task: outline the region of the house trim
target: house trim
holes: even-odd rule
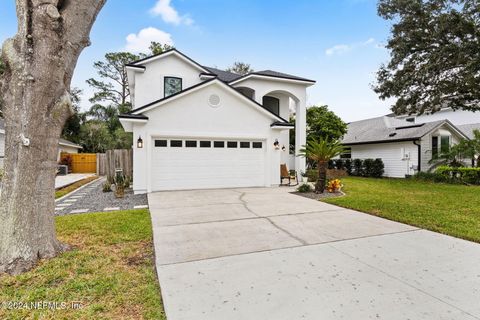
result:
[[[260,104],[253,100],[245,96],[227,84],[221,81],[216,78],[211,79],[206,81],[190,87],[184,90],[177,93],[164,98],[158,100],[146,105],[131,111],[129,114],[137,115],[140,113],[146,112],[152,109],[162,105],[173,100],[181,97],[187,94],[203,88],[213,83],[217,83],[226,88],[235,95],[240,98],[256,107],[261,111],[267,115],[283,123],[288,123],[288,121],[270,111]]]
[[[410,141],[412,141],[420,139],[422,137],[416,137],[414,138],[406,138],[391,140],[379,140],[373,141],[359,142],[347,143],[343,143],[341,144],[345,146],[360,145],[375,144],[392,143]]]
[[[295,83],[309,84],[312,85],[316,83],[316,81],[307,79],[303,79],[291,77],[282,76],[266,75],[253,73],[249,73],[239,78],[229,82],[228,84],[233,85],[234,85],[245,80],[252,78],[257,78],[270,80],[274,79],[275,80],[290,82]]]
[[[184,61],[206,73],[211,73],[201,65],[189,57],[180,52],[174,48],[173,48],[159,54],[151,56],[126,64],[127,67],[138,67],[138,64],[147,64],[152,62],[158,59],[169,56],[173,54],[174,54]]]

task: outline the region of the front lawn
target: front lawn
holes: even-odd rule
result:
[[[342,179],[345,186],[344,191],[348,194],[344,197],[324,199],[325,202],[361,211],[382,217],[476,242],[480,242],[480,187],[459,185],[441,184],[402,179],[380,179],[349,177]]]
[[[165,319],[159,288],[154,269],[152,235],[149,210],[130,210],[105,213],[98,213],[56,217],[58,237],[61,241],[72,246],[71,250],[53,259],[42,261],[34,270],[18,276],[0,276],[0,303],[15,302],[25,303],[36,302],[49,302],[66,303],[66,309],[48,310],[8,310],[0,304],[0,319],[145,319]],[[72,308],[72,302],[79,302],[80,308]]]

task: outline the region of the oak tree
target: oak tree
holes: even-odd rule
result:
[[[4,167],[5,171],[0,199],[0,273],[4,272],[16,274],[32,268],[39,259],[53,257],[66,248],[56,238],[54,222],[54,186],[57,167],[57,155],[58,143],[65,121],[72,115],[72,104],[69,91],[72,77],[78,58],[83,49],[90,44],[89,36],[92,25],[107,0],[16,0],[16,9],[18,24],[17,34],[3,43],[1,54],[5,67],[0,79],[0,93],[4,103],[3,110],[6,130]]]
[[[480,110],[480,2],[476,0],[379,0],[378,14],[385,19],[393,22],[391,33],[387,46],[391,54],[390,61],[381,67],[377,73],[377,83],[374,88],[381,99],[396,98],[397,100],[391,109],[397,114],[413,114],[432,113],[446,107],[473,111]]]

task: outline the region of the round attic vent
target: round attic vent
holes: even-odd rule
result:
[[[209,105],[213,107],[219,107],[221,103],[220,97],[218,95],[214,94],[213,94],[209,96],[208,101]]]

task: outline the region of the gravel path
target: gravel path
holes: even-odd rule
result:
[[[103,177],[83,188],[73,192],[66,197],[56,202],[55,214],[58,215],[79,214],[80,213],[110,211],[124,210],[133,209],[148,208],[147,194],[134,195],[131,189],[125,191],[125,198],[116,198],[113,192],[104,193],[102,190],[106,179]]]

